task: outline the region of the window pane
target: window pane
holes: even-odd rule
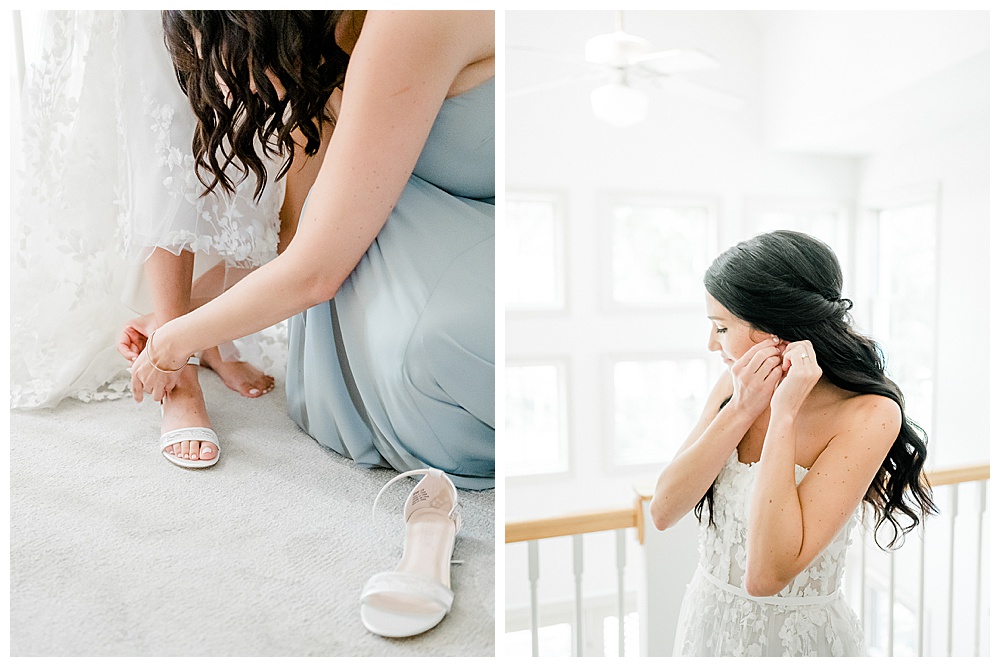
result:
[[[900,385],[906,400],[907,413],[925,429],[930,429],[932,416],[933,370],[936,314],[934,297],[936,276],[935,223],[936,216],[934,204],[919,205],[880,211],[878,217],[879,269],[876,314],[876,337],[883,342],[890,376]]]
[[[752,229],[754,235],[766,232],[784,229],[803,232],[821,240],[832,248],[840,261],[843,269],[848,255],[840,240],[845,237],[843,227],[847,225],[843,212],[837,209],[795,210],[782,210],[762,210],[752,213]]]
[[[612,295],[615,302],[631,305],[663,305],[698,302],[703,294],[702,277],[707,268],[712,247],[714,216],[707,206],[656,206],[618,205],[613,209],[612,250]]]
[[[508,366],[506,372],[506,428],[505,443],[507,476],[566,471],[568,468],[565,438],[563,392],[559,368],[553,364],[532,366]]]
[[[703,408],[708,392],[708,364],[703,358],[682,360],[633,361],[615,363],[614,368],[614,460],[617,465],[664,463],[670,460],[694,426]]]
[[[507,268],[506,273],[506,308],[511,309],[558,309],[564,305],[561,252],[561,233],[556,202],[509,199],[507,203],[505,243]]]

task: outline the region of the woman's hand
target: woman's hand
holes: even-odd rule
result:
[[[155,401],[160,402],[166,394],[170,392],[178,382],[180,371],[185,368],[188,357],[184,357],[182,362],[170,361],[162,354],[159,338],[156,344],[157,350],[153,351],[152,343],[154,332],[150,332],[142,351],[135,359],[131,367],[133,396],[136,402],[142,402],[144,394],[151,394]],[[155,361],[150,355],[156,356]]]
[[[814,349],[809,340],[787,343],[782,356],[782,378],[770,401],[772,414],[796,415],[810,392],[822,376],[822,371],[816,360]]]
[[[133,363],[145,347],[150,333],[156,328],[154,317],[152,313],[128,321],[118,336],[117,345],[118,352],[129,361]]]
[[[752,346],[731,368],[733,383],[733,393],[730,405],[755,419],[767,408],[782,376],[782,348],[777,338],[770,337],[765,340]]]

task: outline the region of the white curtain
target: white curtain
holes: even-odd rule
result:
[[[25,81],[12,111],[11,294],[11,406],[20,408],[51,407],[67,396],[86,401],[120,397],[128,393],[128,363],[115,351],[115,339],[125,321],[149,308],[140,265],[155,246],[196,252],[196,273],[223,261],[229,283],[275,255],[283,183],[268,183],[260,202],[253,202],[253,177],[241,183],[234,197],[200,196],[204,190],[195,176],[190,146],[195,121],[189,105],[177,84],[163,40],[159,11],[54,11],[43,14],[38,31],[26,31]],[[282,328],[239,342],[243,357],[270,372],[284,362]]]

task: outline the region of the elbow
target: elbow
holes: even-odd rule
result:
[[[753,597],[768,597],[776,595],[782,591],[791,580],[791,576],[786,579],[773,570],[765,570],[764,568],[756,567],[748,560],[744,584],[747,594]]]
[[[650,514],[653,525],[659,531],[663,531],[671,527],[677,523],[680,517],[670,512],[663,499],[654,497],[650,504]]]
[[[308,300],[311,306],[317,305],[331,300],[335,297],[341,286],[343,281],[339,279],[336,279],[327,272],[321,271],[311,271],[303,276],[301,283],[303,292],[308,295]]]

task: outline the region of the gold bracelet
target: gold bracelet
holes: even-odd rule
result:
[[[152,342],[155,331],[155,329],[150,335],[144,348],[147,354],[147,358],[150,364],[154,369],[163,373],[175,373],[181,371],[187,364],[175,370],[166,370],[158,367],[153,360],[151,351],[152,347]]]

